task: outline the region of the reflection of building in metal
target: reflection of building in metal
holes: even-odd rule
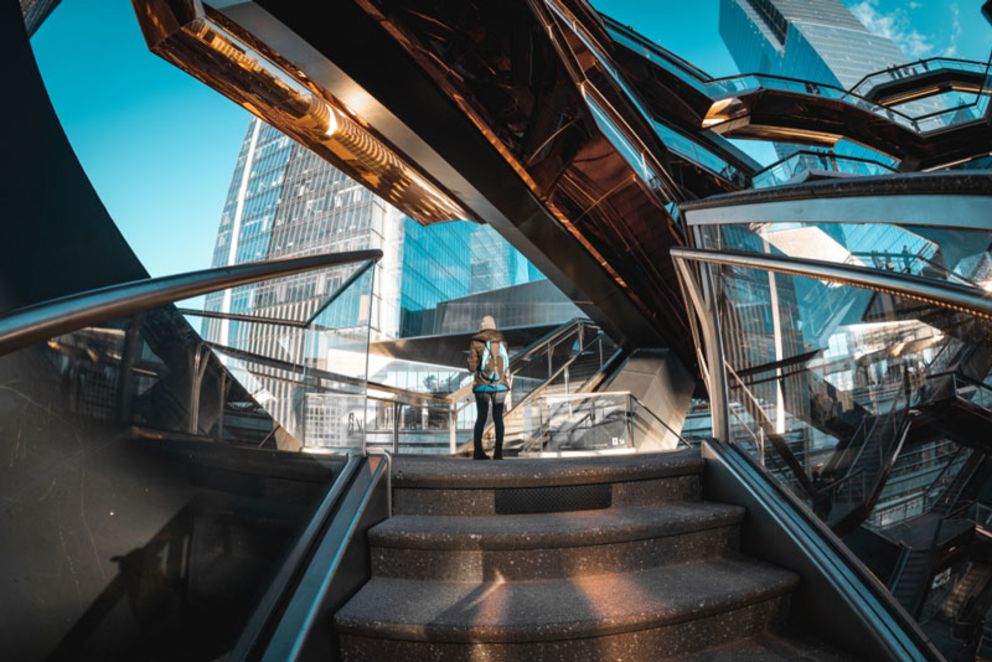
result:
[[[26,30],[29,36],[33,35],[56,7],[61,0],[20,0],[20,4],[25,23]]]

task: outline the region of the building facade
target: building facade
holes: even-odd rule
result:
[[[472,330],[479,321],[461,315],[453,318],[444,303],[472,298],[474,316],[513,309],[513,325],[547,324],[551,313],[561,313],[563,320],[575,316],[578,309],[491,226],[459,221],[423,226],[404,215],[375,194],[277,130],[257,119],[252,119],[242,143],[224,207],[212,259],[212,267],[332,252],[379,248],[384,255],[375,268],[371,295],[349,291],[345,296],[369,297],[346,309],[359,312],[332,325],[367,324],[371,341]],[[309,319],[349,276],[354,267],[346,266],[213,293],[205,298],[205,311],[299,321]],[[308,392],[306,403],[299,401],[294,376],[268,367],[248,366],[272,414],[292,435],[306,428],[308,444],[342,445],[336,422],[347,418],[347,411],[333,411],[333,400]],[[202,334],[208,341],[266,358],[324,368],[302,329],[218,317],[203,319]],[[523,307],[509,305],[507,293],[520,292]],[[515,287],[545,280],[541,287],[519,290]],[[494,310],[485,303],[492,292]]]
[[[29,37],[33,35],[56,7],[61,0],[20,0],[20,5],[22,13],[24,17],[26,31]]]
[[[867,75],[904,63],[911,59],[890,39],[872,33],[838,0],[720,0],[719,32],[741,73],[760,73],[799,79],[849,89]],[[890,162],[887,158],[865,147],[841,141],[834,149],[837,153]],[[906,110],[916,114],[940,111],[945,107],[934,99],[907,105]],[[781,158],[788,156],[797,150],[796,146],[776,143],[774,148]]]
[[[870,33],[839,0],[720,0],[719,32],[741,73],[764,73],[813,81],[849,89],[866,75],[905,62],[907,58],[900,48],[889,39]]]

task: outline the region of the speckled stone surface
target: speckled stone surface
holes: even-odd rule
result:
[[[612,507],[637,506],[675,500],[690,500],[699,498],[701,489],[700,475],[688,475],[657,479],[617,482],[612,485]]]
[[[677,534],[740,523],[745,510],[738,506],[710,502],[674,501],[648,507],[578,511],[563,513],[455,517],[444,517],[413,515],[395,516],[372,528],[368,534],[371,546],[429,549],[532,549],[556,547],[597,545]]]
[[[584,638],[652,628],[704,618],[784,595],[795,587],[799,579],[791,572],[744,558],[719,558],[701,562],[669,565],[634,573],[622,573],[550,580],[510,582],[442,582],[374,577],[334,618],[339,632],[396,639],[465,642],[479,641],[502,642]]]
[[[384,547],[373,548],[371,552],[372,568],[374,576],[457,581],[511,581],[568,577],[646,570],[667,563],[677,563],[733,553],[739,549],[739,528],[734,525],[675,535],[599,545],[517,550],[449,549],[404,549]]]
[[[513,488],[448,489],[434,488],[394,487],[394,513],[404,515],[410,514],[433,515],[491,515],[495,513],[496,490],[513,490]],[[613,507],[654,504],[664,501],[697,499],[700,492],[700,478],[697,474],[611,483]]]
[[[992,171],[974,171],[972,172],[914,173],[878,176],[841,178],[724,194],[712,196],[701,200],[684,203],[681,207],[683,212],[716,207],[815,198],[903,195],[977,195],[992,196]]]
[[[756,637],[748,638],[695,652],[688,656],[672,656],[661,658],[667,661],[684,660],[692,660],[702,662],[841,662],[855,659],[833,650],[817,642],[792,639],[788,640],[768,634]]]
[[[438,488],[461,489],[535,487],[605,483],[698,474],[702,471],[703,461],[697,449],[676,452],[569,458],[550,458],[544,459],[516,458],[499,461],[478,461],[458,458],[423,456],[400,456],[395,459],[392,478],[394,488]]]
[[[518,642],[491,642],[478,640],[464,643],[454,643],[441,640],[419,641],[369,638],[347,634],[341,637],[342,658],[349,662],[375,662],[398,660],[410,662],[432,661],[471,662],[584,662],[651,661],[666,657],[689,654],[693,651],[741,637],[759,634],[771,623],[781,620],[787,606],[787,598],[774,598],[737,609],[696,619],[612,634],[564,640],[542,639]]]
[[[672,453],[590,458],[488,462],[442,458],[398,457],[394,466],[394,516],[369,531],[373,578],[336,614],[334,622],[344,660],[470,660],[474,662],[620,660],[643,661],[679,657],[690,659],[699,650],[716,660],[730,651],[742,660],[789,659],[787,645],[767,634],[785,626],[790,594],[799,580],[793,573],[739,555],[739,532],[744,513],[740,507],[700,501],[700,476],[703,464],[697,449]],[[610,506],[594,510],[525,514],[495,514],[497,492],[511,492],[535,499],[533,487],[552,488],[579,485],[610,485]],[[558,507],[582,507],[579,502],[562,499]]]
[[[393,492],[394,514],[399,515],[491,515],[495,513],[495,491],[491,489],[426,489],[394,487]]]

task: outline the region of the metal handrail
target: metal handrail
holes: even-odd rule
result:
[[[936,56],[894,66],[867,74],[864,76],[848,89],[852,91],[858,89],[864,83],[872,78],[919,65],[925,65],[935,61],[940,61],[955,62],[967,64],[973,64],[985,67],[984,62],[944,56]],[[874,89],[876,85],[869,89]]]
[[[381,250],[363,250],[250,263],[209,269],[162,277],[142,279],[79,293],[14,310],[0,317],[0,356],[32,344],[93,324],[143,311],[184,299],[220,290],[254,283],[272,278],[365,261],[376,262],[384,255]]]
[[[953,272],[946,267],[935,262],[921,253],[912,254],[908,253],[894,253],[886,251],[851,251],[850,255],[856,257],[866,257],[873,258],[877,257],[904,260],[908,259],[920,261],[941,272],[949,279],[954,279],[962,284],[982,291],[981,285],[969,278]]]
[[[688,447],[692,447],[692,443],[663,420],[652,410],[642,403],[636,395],[628,392],[628,395],[638,407],[647,412],[650,416],[678,438],[680,442],[684,444]]]
[[[992,320],[992,298],[978,295],[971,287],[895,272],[883,272],[869,268],[817,260],[733,251],[718,251],[706,249],[693,249],[676,247],[671,249],[670,254],[675,259],[770,271],[797,276],[813,278],[916,300],[970,314],[986,320]]]
[[[756,437],[749,426],[745,426],[758,443],[759,456],[762,466],[764,466],[764,438],[769,439],[778,454],[808,494],[812,497],[816,490],[804,468],[789,448],[782,435],[775,433],[765,433],[762,421],[754,418],[762,435]],[[756,412],[760,413],[765,425],[774,431],[774,425],[758,399],[743,381],[726,359],[724,365],[726,369],[737,382],[753,404]]]
[[[754,173],[751,179],[756,180],[763,175],[788,162],[802,156],[814,156],[823,158],[843,160],[875,165],[879,166],[893,173],[898,172],[897,169],[887,165],[879,161],[869,158],[837,154],[833,152],[818,152],[810,150],[799,150],[764,167],[760,170]]]

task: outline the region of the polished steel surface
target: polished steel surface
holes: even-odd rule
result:
[[[913,660],[918,661],[943,659],[925,633],[862,562],[792,494],[777,485],[738,448],[704,441],[703,454],[712,473],[706,483],[707,497],[744,506],[758,526],[743,532],[742,547],[749,553],[769,561],[787,566],[802,576],[804,586],[795,599],[803,612],[837,637],[850,637],[854,631],[859,635],[851,647],[867,659]]]
[[[691,261],[764,270],[801,276],[890,294],[966,313],[988,320],[992,320],[992,298],[978,294],[973,288],[894,272],[881,272],[877,270],[859,266],[770,255],[761,255],[728,251],[715,251],[699,249],[672,249],[672,257],[677,261]]]
[[[690,225],[700,225],[757,222],[787,222],[812,219],[822,222],[851,223],[894,223],[940,227],[971,228],[985,230],[992,230],[992,219],[988,212],[992,197],[991,193],[988,197],[961,195],[908,195],[892,196],[884,195],[841,198],[816,198],[739,204],[685,211],[685,218]]]
[[[748,73],[715,79],[627,27],[607,18],[605,24],[617,47],[615,57],[650,112],[695,130],[702,128],[732,138],[770,140],[831,147],[844,137],[904,161],[908,169],[934,168],[977,155],[987,154],[991,148],[987,128],[991,85],[987,63],[949,58],[931,58],[872,74],[847,91],[839,87],[773,75]],[[975,100],[932,111],[932,106],[909,107],[909,103],[954,90],[975,94]]]
[[[636,315],[672,347],[684,344],[686,324],[672,264],[656,257],[688,242],[676,208],[683,202],[736,190],[751,183],[755,165],[713,131],[741,137],[830,146],[845,138],[869,145],[902,161],[901,168],[935,167],[992,150],[992,135],[984,122],[908,115],[894,97],[884,103],[862,96],[895,81],[917,100],[966,78],[977,93],[986,87],[981,64],[946,58],[907,65],[894,72],[881,72],[854,91],[775,76],[747,75],[714,79],[628,29],[602,17],[582,0],[522,0],[495,8],[475,3],[470,11],[448,12],[438,7],[357,0],[335,8],[334,17],[377,40],[367,60],[381,63],[380,70],[351,62],[366,54],[344,53],[337,22],[324,32],[312,27],[332,17],[326,10],[270,0],[242,1],[141,0],[135,4],[149,44],[155,51],[285,131],[408,211],[396,189],[411,190],[406,181],[436,183],[442,198],[420,191],[412,198],[434,201],[414,216],[424,222],[452,217],[454,206],[494,225],[589,313],[622,339]],[[385,83],[400,53],[408,76],[412,66],[424,80],[403,83],[426,94],[423,108],[438,108],[437,95],[467,121],[517,178],[517,185],[541,205],[545,218],[515,215],[484,191],[487,173],[453,165],[452,154],[426,135],[438,128],[411,121],[403,104],[418,103]],[[376,175],[368,164],[388,164],[389,171],[420,173],[407,179]],[[952,216],[976,218],[973,201],[964,200]],[[629,332],[642,345],[650,334],[640,330]],[[558,241],[540,224],[553,224],[563,241]],[[850,215],[873,216],[856,202]],[[927,207],[912,204],[917,215]]]
[[[236,55],[248,47],[279,67],[276,92],[299,87],[351,110],[383,140],[414,159],[462,203],[507,236],[559,286],[577,291],[572,300],[611,310],[633,305],[637,313],[617,310],[628,323],[610,331],[621,337],[628,334],[649,345],[651,332],[629,323],[638,314],[669,344],[682,344],[687,336],[671,263],[653,257],[685,242],[681,225],[672,215],[671,205],[687,197],[730,191],[747,181],[746,157],[720,167],[695,164],[680,152],[670,151],[610,60],[609,37],[595,26],[598,16],[585,3],[519,2],[503,11],[483,7],[484,16],[430,16],[423,13],[384,13],[374,3],[358,2],[354,6],[376,25],[377,37],[394,41],[391,50],[401,49],[501,158],[548,216],[568,240],[550,245],[552,235],[533,220],[492,209],[491,197],[473,192],[484,173],[455,172],[437,156],[436,144],[417,140],[421,127],[397,128],[397,108],[377,94],[338,58],[326,56],[331,33],[323,34],[324,42],[300,31],[298,20],[317,21],[322,11],[266,2],[204,2],[200,21],[210,21],[245,48],[223,53]],[[179,43],[190,30],[172,30],[164,40],[152,29],[163,12],[182,16],[176,23],[193,25],[175,2],[142,3],[138,12],[152,48],[292,135],[321,130],[323,120],[307,102],[268,98],[232,64],[223,62],[214,50],[204,57]],[[504,36],[516,32],[529,34],[519,48],[505,43]],[[621,316],[588,312],[607,325]],[[290,111],[275,113],[264,110],[280,101]],[[334,162],[358,178],[353,163]],[[586,267],[578,251],[585,253],[597,267]],[[570,256],[556,254],[574,242]],[[537,260],[528,242],[546,257]],[[387,60],[382,49],[371,57]]]
[[[179,300],[219,290],[261,281],[266,279],[340,265],[379,260],[383,253],[378,250],[358,251],[245,264],[204,270],[157,278],[150,278],[82,293],[13,311],[0,317],[0,355],[81,327],[160,306]]]

